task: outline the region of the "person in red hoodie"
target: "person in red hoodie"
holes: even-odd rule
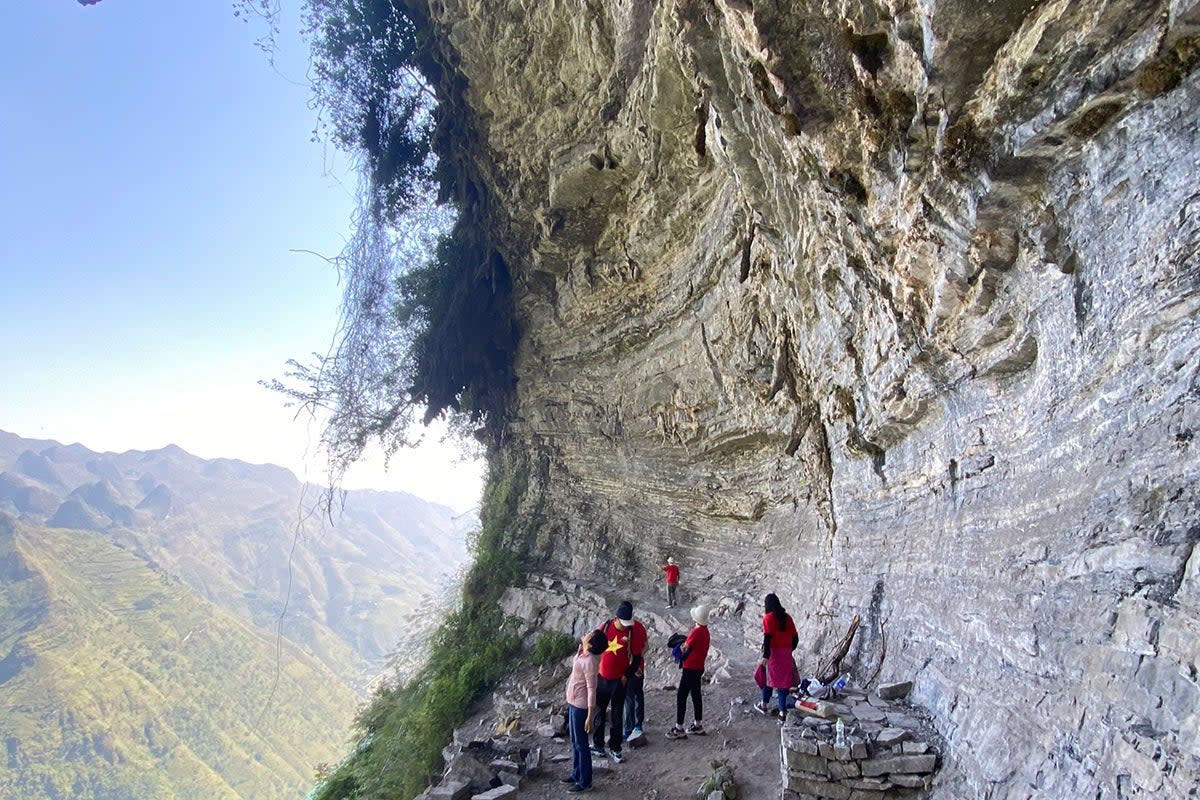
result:
[[[710,644],[710,634],[707,626],[710,612],[708,606],[701,604],[691,609],[690,613],[695,625],[680,648],[684,658],[680,664],[682,671],[676,698],[676,724],[666,733],[667,739],[686,739],[688,735],[706,735],[702,720],[703,716],[701,681]],[[685,730],[683,726],[688,696],[693,700],[694,723]]]
[[[627,682],[630,674],[639,674],[642,668],[642,658],[648,638],[644,626],[634,620],[632,602],[624,601],[618,605],[615,618],[603,624],[601,628],[608,640],[607,648],[600,658],[592,752],[599,756],[605,755],[604,734],[606,718],[609,724],[608,757],[614,763],[622,763],[623,717]]]
[[[676,604],[677,596],[677,592],[680,576],[680,569],[677,565],[673,557],[668,557],[666,565],[660,565],[660,571],[664,571],[667,591],[667,607],[672,608]]]

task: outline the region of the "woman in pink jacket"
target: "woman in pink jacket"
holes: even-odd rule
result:
[[[580,792],[590,790],[592,783],[592,764],[590,748],[590,735],[593,729],[597,691],[599,656],[606,649],[607,638],[601,630],[585,633],[572,663],[572,670],[566,686],[566,699],[568,706],[568,724],[573,754],[573,767],[571,775],[562,779],[564,783],[572,783],[567,792]]]

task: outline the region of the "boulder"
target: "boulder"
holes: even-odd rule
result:
[[[908,695],[913,685],[911,681],[902,682],[882,685],[878,688],[876,693],[879,698],[886,700],[900,699]]]

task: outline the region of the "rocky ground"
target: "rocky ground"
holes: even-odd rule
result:
[[[713,762],[723,762],[732,768],[739,798],[772,798],[780,796],[780,727],[776,718],[763,716],[752,708],[759,695],[752,676],[758,660],[757,648],[746,642],[741,614],[758,614],[756,609],[739,609],[736,601],[702,598],[714,607],[710,627],[712,645],[705,675],[704,702],[706,735],[671,741],[664,735],[674,721],[678,669],[670,660],[664,643],[671,633],[690,630],[689,608],[697,602],[696,597],[682,592],[679,605],[669,610],[662,595],[649,590],[622,595],[634,601],[636,617],[646,625],[650,639],[646,686],[645,746],[623,748],[624,762],[616,765],[605,758],[594,758],[593,797],[677,800],[696,797],[698,789],[714,771]],[[497,691],[495,705],[471,720],[456,737],[461,744],[493,738],[498,728],[517,738],[532,734],[529,745],[543,749],[543,768],[540,776],[523,778],[518,795],[522,798],[568,797],[562,778],[570,773],[570,742],[562,736],[547,737],[547,723],[561,729],[563,696],[567,671],[563,664],[537,670],[531,667],[522,670]],[[685,724],[692,723],[692,710],[689,702]]]
[[[758,661],[759,604],[750,595],[723,595],[713,582],[700,579],[698,597],[687,597],[675,608],[668,608],[653,588],[612,595],[606,586],[534,574],[524,587],[507,590],[501,604],[509,617],[522,620],[521,637],[533,644],[547,629],[579,633],[598,627],[621,600],[630,599],[648,632],[645,733],[624,746],[622,763],[594,757],[594,796],[651,800],[841,797],[859,800],[924,796],[933,786],[947,745],[932,725],[927,710],[913,706],[905,699],[913,683],[856,686],[852,675],[864,673],[850,658],[839,663],[851,682],[835,697],[816,704],[811,714],[792,710],[785,726],[754,708],[759,695],[752,676]],[[461,728],[445,751],[446,775],[422,800],[500,800],[504,798],[548,798],[568,795],[571,751],[566,735],[564,693],[570,658],[545,664],[525,663],[499,685],[483,708]],[[667,654],[666,640],[691,628],[690,606],[702,602],[712,609],[709,628],[712,637],[704,693],[704,735],[671,740],[664,735],[675,719],[675,691],[679,671]],[[822,654],[819,668],[803,628],[796,659],[803,675],[826,669],[829,653]],[[844,720],[844,739],[839,744],[832,717]],[[684,723],[694,722],[690,705]]]

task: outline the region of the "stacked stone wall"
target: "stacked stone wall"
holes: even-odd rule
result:
[[[818,703],[821,716],[808,715],[799,708],[791,714],[793,720],[781,729],[781,757],[784,800],[886,800],[890,798],[926,798],[940,763],[940,750],[943,746],[927,712],[903,702],[849,690],[842,698]],[[842,742],[838,744],[835,721],[830,716],[841,720],[844,730]]]

